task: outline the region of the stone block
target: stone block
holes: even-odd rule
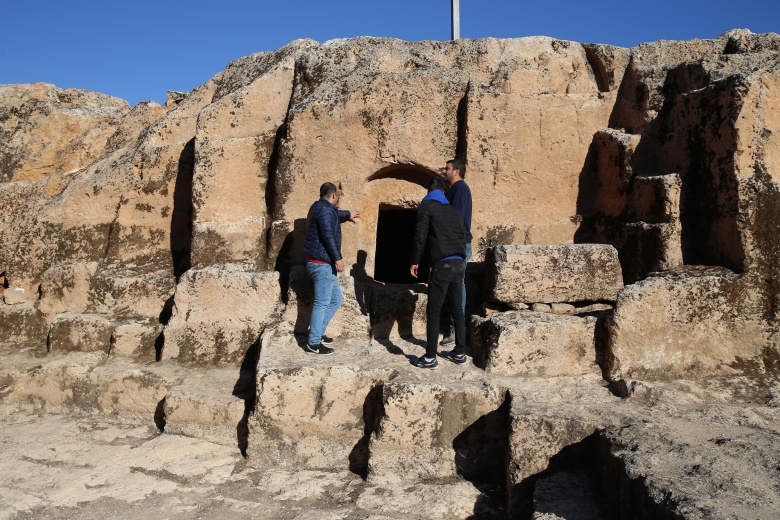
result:
[[[266,217],[265,191],[268,174],[268,161],[273,151],[277,124],[263,135],[242,138],[199,141],[197,145],[197,160],[193,185],[196,222],[217,222],[221,223],[238,222],[251,217]]]
[[[600,373],[596,361],[595,330],[597,321],[596,317],[581,317],[522,311],[510,311],[493,315],[488,318],[473,318],[473,346],[475,363],[491,373],[498,375],[536,377],[571,376]]]
[[[680,199],[682,184],[679,174],[670,174],[655,176],[634,176],[632,190],[629,196],[628,204],[629,218],[633,220],[649,223],[671,223],[679,220],[680,214]]]
[[[507,477],[507,499],[511,518],[515,518],[523,508],[523,501],[527,499],[527,479],[544,471],[550,465],[550,459],[566,447],[581,442],[604,425],[605,419],[588,414],[559,403],[552,409],[548,407],[544,409],[529,408],[525,402],[512,403],[509,414],[509,429]]]
[[[117,358],[109,359],[104,352],[69,352],[65,354],[52,353],[45,356],[30,355],[30,351],[15,348],[12,352],[4,353],[4,364],[0,372],[0,380],[4,386],[1,398],[3,403],[43,410],[56,413],[66,413],[73,410],[111,414],[142,419],[152,426],[161,401],[170,388],[180,383],[183,377],[182,369],[173,365],[151,364],[141,367],[135,362]]]
[[[763,370],[765,349],[771,348],[772,326],[761,320],[740,314],[741,293],[739,289],[739,277],[722,268],[691,267],[670,272],[663,276],[655,276],[628,286],[621,291],[609,327],[610,373],[613,378],[658,379],[738,374],[753,365],[756,370]]]
[[[71,352],[66,355],[53,354],[37,359],[30,356],[16,355],[6,356],[2,370],[2,378],[7,387],[3,394],[3,403],[43,410],[50,412],[62,413],[84,404],[84,398],[92,399],[89,409],[94,409],[94,387],[89,383],[88,376],[92,370],[106,361],[106,354],[102,352]]]
[[[369,482],[393,484],[397,482],[454,477],[460,474],[469,477],[478,475],[502,473],[506,440],[501,438],[501,409],[505,397],[503,392],[495,388],[481,385],[450,387],[432,383],[388,382],[382,388],[382,415],[377,429],[369,443]]]
[[[71,405],[90,411],[100,411],[104,413],[131,415],[144,418],[150,424],[159,423],[161,418],[160,407],[163,399],[171,388],[181,383],[185,373],[182,368],[168,364],[151,363],[141,367],[135,361],[119,358],[109,358],[108,361],[97,366],[86,375],[84,383],[74,386]]]
[[[41,275],[41,298],[40,305],[41,311],[50,316],[64,312],[79,313],[89,312],[92,280],[98,269],[98,262],[84,262],[82,263],[71,263],[59,264],[48,269]]]
[[[110,355],[135,359],[139,361],[155,361],[157,354],[156,349],[163,327],[160,323],[140,322],[129,322],[119,324],[115,327],[111,339]]]
[[[140,274],[129,272],[109,270],[100,270],[92,280],[90,299],[90,311],[125,318],[154,321],[158,320],[165,303],[174,293],[176,280],[171,272],[153,272]]]
[[[48,337],[48,351],[53,352],[70,352],[74,351],[87,352],[103,352],[108,354],[110,347],[110,341],[115,325],[110,319],[102,315],[67,313],[55,315],[52,322]]]
[[[527,245],[504,245],[488,249],[485,262],[485,292],[487,300],[502,302],[522,302],[553,303],[607,300],[612,301],[616,299],[617,293],[623,286],[622,273],[617,251],[613,246],[601,244],[574,244],[549,246]]]
[[[592,215],[602,215],[608,218],[618,217],[625,213],[628,201],[631,178],[634,174],[634,157],[641,140],[641,135],[627,133],[620,129],[611,128],[607,129],[596,129],[589,151],[596,157],[592,167],[580,173],[577,212],[586,218]]]
[[[149,319],[158,318],[166,300],[174,293],[175,277],[169,272],[136,273],[111,268],[101,269],[97,262],[57,264],[44,272],[41,279],[41,310],[49,316],[65,312],[76,313],[95,313],[130,318]]]
[[[238,369],[211,368],[205,371],[189,372],[186,378],[178,385],[171,388],[165,396],[164,406],[165,422],[165,432],[203,439],[227,446],[238,446],[242,424],[247,409],[244,399],[233,394],[240,375]]]
[[[0,305],[0,342],[32,343],[38,346],[43,350],[49,328],[44,316],[33,302],[12,305]]]
[[[328,327],[327,334],[331,336],[350,338],[368,338],[371,330],[371,325],[368,313],[371,306],[374,292],[371,286],[358,282],[352,277],[342,273],[337,276],[343,297],[343,304]],[[314,297],[314,288],[313,283],[306,270],[306,266],[293,266],[290,271],[288,295],[288,301],[283,316],[283,322],[297,334],[307,334]]]
[[[313,367],[260,368],[257,375],[257,401],[249,422],[250,429],[248,455],[252,465],[263,466],[270,464],[301,466],[308,468],[346,468],[352,460],[364,458],[366,427],[373,429],[373,417],[378,417],[377,387],[394,376],[395,371],[389,368],[362,368],[347,366],[315,366]]]
[[[426,337],[426,310],[428,298],[425,287],[420,285],[410,286],[378,285],[373,290],[373,294],[371,310],[371,337],[379,339],[386,339],[392,337]]]
[[[185,363],[218,364],[223,363],[240,364],[250,346],[255,343],[266,326],[278,320],[280,302],[279,273],[244,271],[240,266],[226,265],[189,270],[181,277],[174,296],[174,313],[164,329],[164,343],[162,358],[176,358]]]
[[[670,223],[651,223],[639,222],[626,224],[624,228],[625,240],[620,247],[620,256],[623,260],[623,271],[624,279],[630,283],[644,278],[651,272],[666,270],[683,265],[683,260],[681,238],[681,226],[679,221]]]
[[[239,262],[248,266],[252,270],[260,269],[266,264],[266,245],[265,241],[266,229],[266,217],[249,217],[237,222],[198,222],[194,224],[193,239],[192,264],[194,268],[201,269],[209,266],[231,262]]]

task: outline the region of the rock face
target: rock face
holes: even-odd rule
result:
[[[133,414],[153,421],[158,430],[238,447],[255,469],[276,465],[312,471],[352,471],[366,481],[351,497],[359,504],[394,503],[399,519],[420,514],[403,495],[383,495],[389,487],[429,494],[432,486],[463,490],[463,479],[484,491],[474,503],[436,506],[440,517],[487,516],[554,518],[576,510],[595,517],[690,518],[735,517],[770,518],[780,503],[772,458],[780,425],[780,95],[780,35],[734,30],[712,40],[647,43],[631,49],[538,38],[410,42],[367,37],[326,42],[294,41],[280,50],[240,58],[190,93],[171,93],[165,106],[144,102],[131,109],[122,99],[44,85],[0,85],[0,351],[0,402],[33,409]],[[473,201],[473,258],[467,269],[470,362],[422,372],[409,364],[425,347],[425,284],[408,282],[408,259],[416,209],[429,179],[451,158],[465,159]],[[303,249],[308,209],[326,180],[340,186],[342,208],[361,210],[362,219],[342,226],[346,270],[338,279],[346,301],[333,323],[337,353],[328,358],[306,356],[302,350],[312,298]],[[741,452],[747,451],[761,483],[749,483]],[[704,438],[698,431],[722,430],[729,434]],[[561,486],[577,490],[562,497]]]

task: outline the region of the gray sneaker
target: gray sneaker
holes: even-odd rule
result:
[[[451,332],[445,336],[440,343],[440,346],[449,346],[454,344],[455,343],[455,339],[454,334]]]
[[[333,349],[328,347],[321,343],[317,345],[311,345],[307,343],[305,349],[305,351],[312,354],[325,355],[331,355],[336,351]]]

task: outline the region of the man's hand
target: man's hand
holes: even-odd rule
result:
[[[418,264],[415,264],[411,266],[410,271],[411,275],[415,278],[419,277],[418,276]]]
[[[345,268],[345,264],[344,264],[343,260],[337,260],[335,263],[336,268],[337,272],[343,272]]]
[[[359,212],[361,211],[353,211],[355,212],[350,211],[350,218],[349,216],[348,220],[354,223],[356,222],[356,219],[360,218],[361,213]]]

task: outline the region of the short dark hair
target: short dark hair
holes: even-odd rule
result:
[[[432,177],[428,185],[428,192],[430,193],[436,190],[441,190],[443,191],[446,186],[446,182],[442,178],[436,177]]]
[[[456,159],[446,161],[446,164],[452,164],[453,170],[457,170],[459,173],[461,178],[465,178],[466,170],[466,166],[463,160]]]
[[[326,198],[328,197],[337,191],[336,185],[330,182],[325,182],[327,183],[322,184],[320,188],[320,198]]]

